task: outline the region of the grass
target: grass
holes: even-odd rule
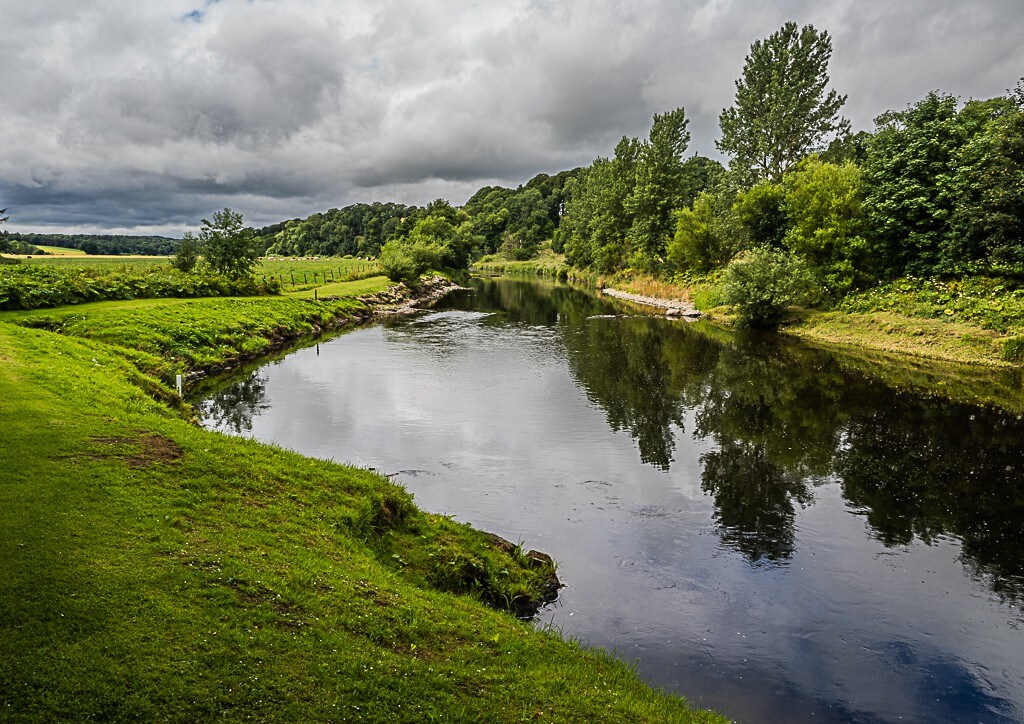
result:
[[[95,265],[72,256],[55,263],[5,265],[0,273],[0,310],[45,308],[103,300],[122,299],[248,296],[309,291],[308,297],[317,298],[312,290],[320,290],[329,297],[344,292],[344,282],[380,276],[376,262],[342,259],[264,260],[256,269],[252,277],[229,279],[203,269],[187,273],[181,272],[164,263],[154,264],[149,260],[138,266],[123,259],[109,260]]]
[[[565,264],[564,255],[555,253],[549,248],[543,248],[536,258],[522,261],[514,261],[505,259],[495,254],[486,256],[477,261],[473,266],[475,270],[483,273],[500,274],[520,274],[545,275],[565,279],[572,268]]]
[[[118,349],[123,357],[132,361],[141,372],[169,386],[176,374],[202,370],[217,370],[266,354],[286,341],[339,324],[366,313],[369,308],[357,298],[379,292],[389,287],[386,278],[377,276],[369,279],[337,283],[331,287],[336,298],[313,301],[311,292],[301,292],[280,297],[263,297],[111,301],[42,310],[3,313],[0,319],[25,326],[59,332],[64,335],[102,342]]]
[[[133,271],[147,269],[168,264],[171,258],[166,257],[126,256],[92,256],[83,254],[79,255],[49,256],[34,256],[30,259],[23,259],[23,263],[42,266],[78,269],[121,270]]]
[[[266,276],[280,279],[285,290],[310,290],[316,287],[334,283],[340,280],[349,280],[376,276],[380,274],[376,260],[369,261],[356,259],[326,257],[318,258],[288,258],[270,257],[262,260],[255,272],[257,276]]]
[[[10,721],[103,720],[189,721],[256,719],[270,721],[720,721],[715,715],[691,711],[682,699],[648,689],[628,666],[488,607],[530,593],[545,574],[515,548],[495,546],[487,536],[446,518],[420,512],[403,489],[368,471],[307,458],[267,445],[201,430],[151,394],[157,382],[142,372],[148,365],[201,364],[229,357],[243,338],[269,340],[282,331],[360,311],[352,296],[326,303],[293,298],[111,301],[40,313],[0,313],[0,554],[0,716]],[[352,282],[351,294],[381,282]]]
[[[856,346],[889,353],[908,354],[923,358],[994,367],[1020,364],[1024,359],[1024,289],[1003,280],[980,277],[970,277],[958,280],[923,279],[907,277],[846,297],[831,311],[816,311],[802,314],[786,331],[805,339],[846,346]]]
[[[48,254],[64,257],[65,256],[73,257],[80,256],[85,256],[86,253],[80,249],[41,245],[36,245],[36,248]]]

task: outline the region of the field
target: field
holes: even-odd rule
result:
[[[310,258],[266,257],[260,260],[254,271],[257,278],[280,279],[284,290],[306,290],[334,281],[363,278],[376,275],[379,269],[376,260],[325,257]],[[21,257],[25,263],[36,265],[63,267],[78,269],[93,268],[100,270],[136,271],[168,264],[170,257],[114,256],[88,256],[80,253],[62,256],[36,256],[29,259]]]
[[[368,261],[364,260],[326,257],[318,258],[307,258],[269,257],[261,260],[255,272],[259,276],[280,279],[284,290],[305,290],[339,280],[363,278],[379,274],[379,267],[376,260]]]
[[[131,270],[136,270],[169,264],[169,257],[121,256],[91,256],[83,254],[56,256],[34,256],[30,258],[20,257],[25,264],[54,267],[64,267],[76,269],[90,268],[118,270],[124,269]]]
[[[49,254],[57,256],[85,256],[85,252],[79,249],[73,248],[58,247],[54,246],[37,245],[36,248]]]

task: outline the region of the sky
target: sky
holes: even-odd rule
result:
[[[420,205],[442,196],[458,206],[483,185],[517,186],[540,172],[555,173],[609,155],[619,137],[646,136],[653,114],[684,106],[693,136],[688,151],[722,159],[715,148],[719,113],[731,104],[749,46],[790,20],[828,31],[833,39],[832,87],[849,98],[843,111],[856,129],[873,129],[873,118],[885,110],[904,108],[934,89],[971,99],[1005,94],[1024,74],[1024,15],[1020,0],[505,0],[500,3],[460,1],[222,0],[0,0],[0,208],[8,207],[6,230],[180,235],[221,207],[243,212],[247,224],[260,226],[358,202],[389,201]]]

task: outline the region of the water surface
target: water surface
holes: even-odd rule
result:
[[[476,291],[449,298],[431,312],[357,330],[291,354],[219,389],[200,405],[206,426],[270,441],[311,455],[375,468],[403,483],[426,510],[444,513],[555,556],[567,589],[540,617],[570,635],[636,660],[644,678],[741,721],[1004,722],[1024,720],[1024,555],[1024,425],[1018,416],[893,390],[829,354],[772,339],[737,337],[703,326],[633,315],[623,306],[568,287],[498,279],[475,282]]]

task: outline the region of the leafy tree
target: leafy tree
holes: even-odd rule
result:
[[[871,138],[871,133],[862,130],[855,133],[847,132],[839,133],[829,144],[825,151],[819,154],[822,161],[839,165],[847,161],[853,162],[858,165],[863,165],[867,158],[867,146]]]
[[[674,271],[704,273],[723,266],[738,252],[748,246],[748,234],[733,206],[734,192],[726,188],[702,192],[690,207],[677,212],[675,234],[667,249],[667,258]]]
[[[214,212],[212,221],[203,218],[199,237],[202,247],[203,257],[212,269],[230,278],[239,278],[251,275],[259,255],[259,246],[252,229],[243,226],[243,215],[228,208]]]
[[[986,264],[1004,264],[1024,271],[1024,103],[1021,107],[1008,103],[1001,108],[995,107],[991,118],[985,123],[984,128],[962,147],[957,157],[956,170],[952,183],[956,204],[951,220],[951,233],[943,246],[944,257],[981,261]]]
[[[623,137],[616,146],[614,159],[599,158],[581,174],[571,188],[563,217],[565,254],[569,263],[580,267],[593,266],[604,272],[610,272],[625,266],[627,258],[626,236],[632,224],[632,216],[624,205],[636,185],[637,167],[641,143],[636,139]]]
[[[799,29],[795,23],[790,22],[766,39],[755,41],[746,60],[742,77],[736,81],[736,105],[723,111],[720,117],[722,137],[717,143],[719,149],[732,156],[734,168],[756,180],[765,178],[778,183],[787,170],[809,152],[819,149],[828,134],[848,131],[849,122],[837,116],[847,97],[824,91],[829,81],[827,69],[832,50],[831,39],[826,31],[818,32],[811,24]]]
[[[627,239],[631,253],[630,266],[654,272],[660,264],[668,241],[671,237],[675,226],[673,212],[682,206],[686,178],[682,155],[689,142],[688,120],[682,107],[664,114],[655,114],[647,143],[640,144],[633,187],[622,205],[631,218]]]
[[[990,224],[993,231],[1000,225],[985,209],[999,214],[1005,223],[1014,212],[995,212],[996,207],[1005,202],[995,200],[1001,191],[1013,195],[1014,179],[1013,143],[1004,144],[999,137],[1012,138],[1012,105],[1006,98],[969,102],[958,112],[958,98],[933,92],[906,110],[886,112],[876,119],[877,130],[869,142],[864,171],[866,191],[864,202],[869,247],[879,275],[892,277],[907,273],[922,275],[956,272],[967,262],[983,255]],[[986,189],[992,184],[992,196]]]
[[[749,189],[737,195],[734,207],[738,217],[748,231],[752,243],[780,248],[788,227],[788,219],[785,201],[785,192],[781,185],[767,180],[762,180]]]
[[[859,167],[848,161],[840,165],[823,162],[813,155],[800,163],[783,181],[785,211],[789,226],[782,241],[785,247],[811,264],[819,273],[826,294],[834,299],[842,296],[863,279],[858,271],[866,251],[866,243],[863,237],[864,217],[862,209],[862,175]]]
[[[198,261],[201,250],[201,246],[200,242],[192,232],[185,232],[176,253],[171,262],[172,266],[183,272],[192,272]]]
[[[420,275],[416,262],[413,258],[409,245],[397,240],[392,240],[385,244],[381,251],[379,262],[381,269],[387,277],[393,281],[405,282],[409,284],[415,283]]]
[[[682,165],[682,176],[678,202],[681,208],[691,207],[701,193],[715,187],[723,177],[725,170],[720,162],[703,156],[696,155],[687,159]]]
[[[760,328],[773,328],[782,321],[787,307],[806,302],[810,298],[814,283],[813,276],[803,260],[785,251],[763,247],[756,247],[738,256],[726,266],[722,284],[725,302],[736,307],[740,325]]]
[[[654,272],[660,266],[675,228],[674,213],[695,195],[695,190],[705,182],[700,173],[714,174],[709,168],[714,162],[700,162],[688,168],[681,158],[690,139],[684,110],[680,108],[664,114],[656,114],[647,141],[623,137],[617,145],[613,159],[599,158],[565,186],[565,204],[560,230],[553,242],[553,248],[564,248],[568,263],[577,266],[592,266],[603,272],[611,272],[631,266]]]

